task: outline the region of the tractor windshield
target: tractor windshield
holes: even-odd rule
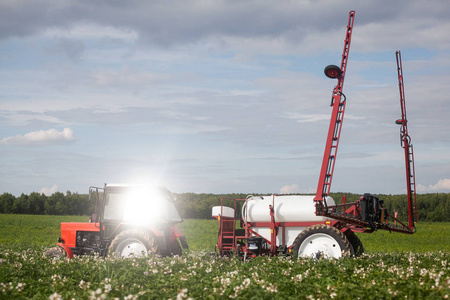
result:
[[[127,188],[123,187],[117,188],[107,188],[105,190],[105,202],[103,216],[103,220],[118,220],[133,223],[145,224],[163,222],[181,222],[182,220],[174,203],[169,191],[158,188]]]

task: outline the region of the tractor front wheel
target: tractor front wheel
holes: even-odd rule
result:
[[[51,257],[56,257],[60,258],[67,257],[67,253],[66,252],[62,247],[58,246],[56,247],[54,247],[50,248],[44,252],[44,256]]]
[[[308,227],[298,235],[293,244],[293,251],[298,253],[298,257],[306,257],[318,259],[323,258],[339,258],[351,255],[351,246],[345,235],[338,229],[332,226],[321,224]]]
[[[158,244],[155,238],[151,233],[137,230],[127,230],[120,233],[114,238],[109,247],[109,254],[114,257],[118,258],[141,257],[146,256],[149,254],[159,254]]]

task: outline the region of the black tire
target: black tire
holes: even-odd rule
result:
[[[354,232],[351,232],[347,237],[348,240],[352,248],[352,255],[356,256],[356,257],[360,256],[364,253],[364,249],[362,243],[358,237]]]
[[[171,256],[176,255],[181,256],[182,254],[182,249],[179,242],[178,243],[178,239],[172,240],[174,241],[169,242],[168,249],[168,256]]]
[[[110,245],[108,251],[111,256],[118,258],[139,257],[146,256],[149,254],[160,254],[159,248],[156,239],[152,233],[138,230],[125,230],[117,235],[113,240]]]
[[[57,247],[53,247],[49,249],[44,252],[44,256],[52,257],[56,257],[60,258],[67,257],[67,253],[66,252],[62,247],[58,246]]]
[[[308,227],[300,233],[294,241],[292,249],[295,254],[296,252],[298,257],[309,257],[317,259],[330,257],[337,258],[349,256],[351,255],[351,246],[345,235],[335,227],[323,224],[319,224]]]
[[[325,75],[330,78],[334,79],[339,77],[342,75],[342,71],[338,66],[334,65],[328,65],[324,70]]]

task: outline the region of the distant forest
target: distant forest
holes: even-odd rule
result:
[[[88,194],[79,194],[68,191],[66,194],[58,192],[48,196],[34,192],[29,195],[23,194],[18,197],[8,193],[3,193],[0,197],[0,213],[7,214],[55,215],[91,215],[94,211],[95,207],[95,203],[90,202]],[[233,199],[244,199],[248,194],[225,194],[227,195],[207,194],[183,193],[179,194],[173,194],[179,211],[183,218],[206,219],[211,218],[211,209],[213,206],[220,205],[222,198]],[[437,193],[433,194],[417,194],[417,200],[418,222],[450,222],[450,193]],[[378,195],[379,198],[384,201],[385,206],[391,214],[397,211],[400,220],[407,220],[408,213],[406,195]],[[347,203],[357,200],[362,195],[349,193],[333,193],[331,195],[337,203],[342,203],[342,195],[346,195]],[[228,201],[228,206],[231,206],[232,201]]]

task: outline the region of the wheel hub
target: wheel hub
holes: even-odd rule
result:
[[[120,253],[120,257],[141,257],[146,255],[147,253],[147,249],[145,245],[143,243],[136,239],[127,239],[122,242],[118,247],[119,253]]]
[[[329,235],[322,233],[316,233],[306,238],[300,246],[298,253],[299,257],[311,257],[317,259],[319,259],[323,257],[328,258],[339,258],[342,256],[341,249],[340,245],[334,238]]]

